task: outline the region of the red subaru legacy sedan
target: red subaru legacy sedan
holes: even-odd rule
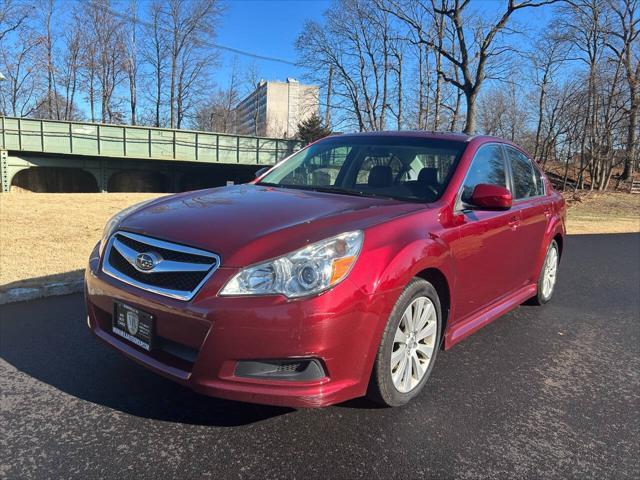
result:
[[[402,405],[418,394],[426,383],[440,348],[446,349],[526,300],[541,305],[552,297],[564,241],[565,205],[535,163],[517,146],[498,138],[417,132],[337,135],[317,142],[289,157],[249,184],[184,193],[161,198],[129,208],[111,219],[90,258],[85,278],[89,326],[97,336],[129,358],[162,375],[202,393],[234,400],[300,407],[321,407],[365,395],[388,406]]]

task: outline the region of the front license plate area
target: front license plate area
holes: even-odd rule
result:
[[[122,303],[116,302],[114,305],[113,328],[113,333],[125,339],[139,347],[147,351],[151,351],[153,342],[154,328],[154,320],[152,315],[130,306]]]

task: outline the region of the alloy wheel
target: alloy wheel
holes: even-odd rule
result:
[[[545,299],[550,298],[556,282],[558,263],[558,252],[554,245],[548,250],[543,277],[542,294]]]
[[[391,375],[394,386],[400,393],[407,393],[414,389],[424,377],[431,362],[436,345],[437,333],[437,315],[435,306],[429,298],[422,296],[412,301],[403,314],[394,336],[391,358]]]

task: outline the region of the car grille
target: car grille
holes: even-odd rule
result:
[[[103,263],[103,272],[124,282],[148,291],[183,300],[190,300],[219,266],[220,262],[218,255],[210,252],[127,232],[116,232],[110,239],[105,251],[105,257]]]

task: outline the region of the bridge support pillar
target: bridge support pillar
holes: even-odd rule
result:
[[[83,170],[89,171],[95,177],[99,193],[107,193],[108,181],[108,176],[107,161],[102,158],[96,158],[91,160],[90,166],[85,166]]]
[[[0,190],[2,192],[9,192],[10,186],[9,182],[8,161],[8,150],[0,150],[0,183],[1,181]]]
[[[106,169],[106,162],[104,159],[100,159],[100,171],[98,181],[98,186],[101,193],[107,193],[108,181],[108,177]]]

